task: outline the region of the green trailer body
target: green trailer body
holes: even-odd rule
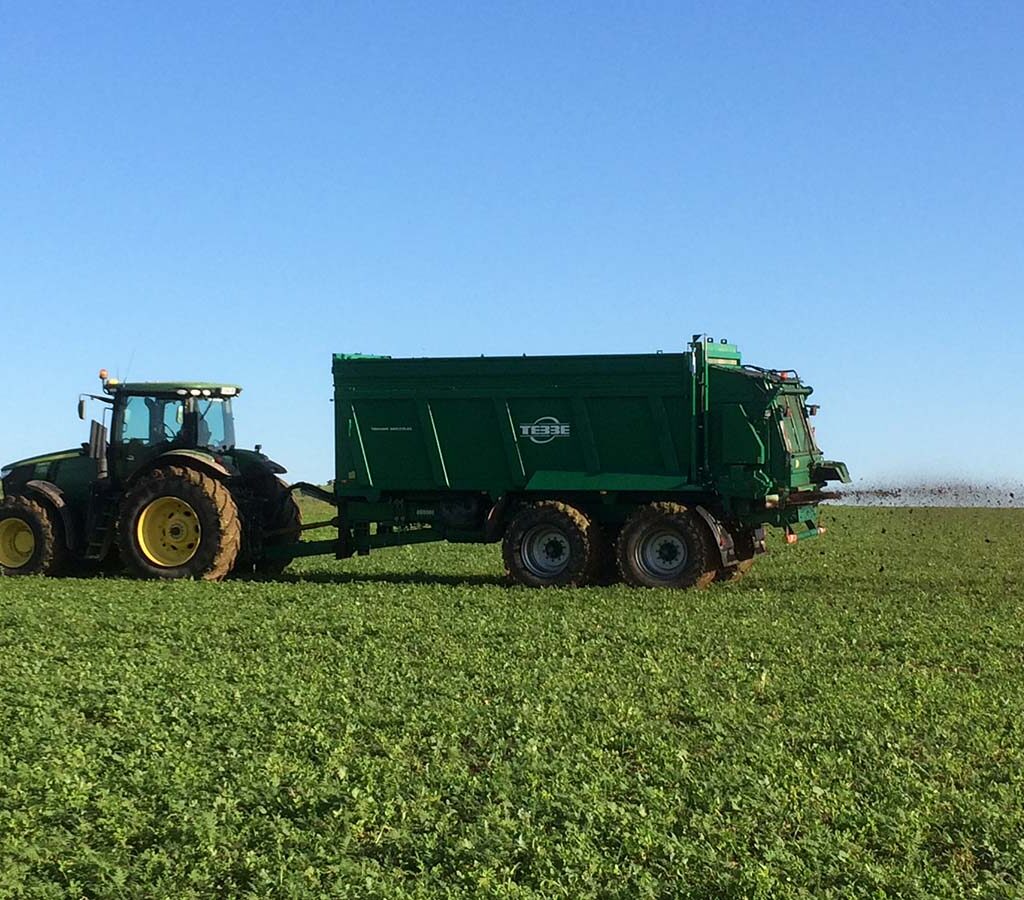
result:
[[[508,517],[520,506],[545,500],[566,503],[613,534],[639,506],[664,501],[698,509],[716,538],[752,533],[765,524],[784,527],[793,540],[818,534],[817,504],[826,497],[825,482],[848,479],[844,465],[823,459],[808,421],[810,389],[795,374],[744,366],[736,346],[695,338],[687,352],[629,355],[406,359],[352,355],[334,356],[336,452],[335,492],[342,534],[339,556],[412,540],[486,541],[501,538]]]

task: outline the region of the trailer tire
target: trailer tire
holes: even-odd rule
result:
[[[221,581],[232,569],[238,556],[241,542],[241,527],[236,503],[225,485],[210,475],[192,468],[174,465],[156,469],[146,474],[130,491],[123,502],[118,521],[118,540],[120,555],[128,571],[137,577],[168,579],[192,578],[209,581]]]
[[[59,575],[67,562],[68,554],[58,516],[44,503],[24,496],[16,495],[4,499],[0,504],[0,575]]]
[[[718,570],[718,555],[705,524],[684,505],[670,502],[658,502],[637,508],[627,520],[618,538],[616,552],[620,572],[625,583],[638,587],[704,588],[713,581]]]
[[[502,547],[506,574],[512,581],[529,587],[579,586],[593,582],[596,578],[601,557],[599,530],[586,515],[571,505],[557,501],[545,500],[524,505],[515,514],[506,529]]]
[[[265,532],[279,531],[283,532],[266,539],[263,547],[268,547],[292,544],[298,542],[301,536],[302,517],[300,508],[292,492],[288,490],[288,486],[275,476],[271,478],[272,484],[264,493],[265,511],[262,524]],[[263,556],[254,563],[255,574],[259,577],[272,579],[280,576],[291,562],[291,559],[269,559]]]

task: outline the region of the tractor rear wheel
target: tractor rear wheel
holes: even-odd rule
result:
[[[293,494],[279,478],[273,476],[272,483],[265,492],[263,523],[264,532],[271,534],[264,541],[265,548],[287,545],[298,542],[301,537],[302,516],[300,508]],[[269,559],[264,557],[255,562],[255,572],[258,577],[275,578],[282,574],[291,561],[287,558],[279,559]]]
[[[717,553],[706,525],[681,504],[668,502],[658,502],[637,508],[628,519],[619,535],[616,548],[619,567],[624,582],[639,587],[704,588],[713,580],[718,569]]]
[[[58,575],[67,560],[67,553],[59,520],[49,508],[43,504],[24,496],[11,496],[0,502],[0,575]]]
[[[529,587],[577,586],[589,583],[595,579],[600,561],[600,536],[597,528],[585,514],[570,505],[556,501],[546,500],[524,505],[514,516],[508,525],[503,542],[503,557],[507,576],[514,581]]]
[[[219,581],[229,573],[238,555],[241,541],[241,530],[237,507],[226,486],[215,478],[194,469],[178,466],[167,466],[148,473],[131,490],[123,503],[118,522],[118,541],[121,556],[129,572],[139,577],[168,579],[185,578]]]

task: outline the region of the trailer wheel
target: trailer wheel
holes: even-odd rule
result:
[[[54,575],[59,573],[66,562],[67,554],[58,519],[46,505],[23,496],[11,496],[0,502],[0,575]]]
[[[275,476],[265,494],[265,511],[262,524],[265,532],[279,532],[265,539],[264,546],[269,547],[292,544],[298,542],[302,533],[301,529],[302,521],[301,511],[293,493],[288,490],[288,486]],[[265,578],[275,578],[281,575],[290,563],[290,559],[276,559],[261,558],[255,562],[255,572],[257,576]]]
[[[187,467],[167,466],[148,473],[131,490],[123,503],[118,522],[118,539],[120,554],[129,572],[139,577],[169,579],[186,578],[219,581],[230,572],[238,556],[241,540],[241,528],[236,504],[225,485],[209,475]]]
[[[714,579],[718,568],[717,555],[706,526],[683,505],[669,502],[657,502],[638,508],[625,523],[617,541],[616,552],[619,568],[624,581],[633,586],[644,587],[705,588]]]
[[[597,527],[578,509],[559,501],[539,501],[522,507],[508,524],[503,542],[503,557],[508,577],[518,583],[533,587],[562,586],[579,586],[595,580],[600,559],[599,547],[600,539]]]

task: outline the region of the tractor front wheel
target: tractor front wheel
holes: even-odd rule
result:
[[[67,554],[58,520],[49,508],[41,503],[23,496],[11,496],[0,502],[0,575],[51,575],[58,574],[66,561]]]
[[[226,486],[216,479],[194,469],[177,466],[167,466],[148,473],[131,490],[123,503],[118,522],[118,541],[121,556],[128,571],[139,577],[168,579],[187,578],[215,581],[223,579],[235,564],[241,541],[241,530],[237,507]]]

